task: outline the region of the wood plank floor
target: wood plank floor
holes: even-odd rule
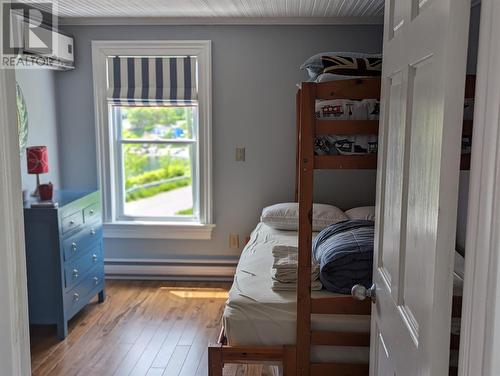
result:
[[[152,281],[124,281],[112,280],[107,282],[106,288],[107,298],[103,304],[98,304],[95,300],[69,322],[69,335],[65,341],[58,341],[55,335],[55,327],[47,326],[31,326],[32,371],[34,376],[105,376],[109,375],[154,376],[203,376],[208,374],[207,365],[207,343],[216,340],[220,326],[220,320],[230,284],[224,283],[203,283]],[[224,376],[243,376],[270,375],[271,371],[268,367],[257,365],[229,365],[224,368]]]

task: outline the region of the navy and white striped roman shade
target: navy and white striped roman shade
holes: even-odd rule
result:
[[[190,104],[197,100],[198,95],[197,90],[196,57],[130,57],[117,56],[108,58],[107,62],[108,78],[108,88],[107,99],[111,104],[120,105],[151,106]]]

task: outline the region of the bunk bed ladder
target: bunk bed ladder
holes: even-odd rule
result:
[[[364,134],[376,134],[378,130],[378,121],[362,121],[316,120],[315,103],[317,99],[351,98],[358,99],[363,94],[368,94],[368,98],[379,98],[380,80],[356,80],[339,93],[317,92],[321,85],[308,82],[304,83],[297,97],[298,133],[298,182],[296,190],[299,204],[298,271],[297,298],[297,341],[296,348],[297,376],[332,375],[364,376],[368,374],[368,364],[338,363],[311,363],[311,346],[355,346],[370,347],[370,333],[315,331],[311,330],[311,314],[349,314],[370,315],[371,305],[370,301],[356,302],[349,296],[314,299],[311,296],[312,219],[313,187],[314,170],[324,168],[332,169],[347,168],[376,168],[376,155],[364,155],[357,158],[338,156],[319,157],[314,155],[314,140],[317,134],[351,134],[355,131]],[[361,93],[354,87],[361,84],[366,85],[373,90]]]
[[[378,120],[352,120],[316,119],[316,100],[347,99],[353,100],[372,99],[380,99],[380,90],[381,82],[379,77],[373,77],[322,83],[304,82],[297,94],[296,102],[297,110],[297,178],[296,195],[299,206],[299,210],[297,310],[296,372],[291,371],[291,366],[286,367],[286,376],[314,376],[318,375],[353,376],[364,376],[369,374],[369,365],[357,363],[311,363],[311,346],[343,346],[370,347],[370,333],[319,331],[313,331],[311,327],[311,315],[326,314],[371,315],[371,300],[359,301],[354,300],[349,295],[324,298],[311,298],[312,220],[314,169],[377,169],[377,153],[354,155],[315,155],[314,150],[315,137],[322,135],[340,135],[351,136],[359,134],[378,135]],[[467,76],[465,98],[474,98],[475,76]],[[463,127],[463,136],[472,136],[472,121],[465,120]],[[461,159],[461,169],[469,169],[470,155],[464,154]],[[454,296],[455,311],[460,312],[460,299]],[[456,346],[458,339],[452,336],[450,341]]]

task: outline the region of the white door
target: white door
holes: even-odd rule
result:
[[[436,375],[443,376],[448,374],[454,248],[463,106],[470,4],[470,0],[386,0],[382,89],[382,106],[377,185],[377,226],[375,244],[374,281],[376,288],[376,301],[372,312],[371,375],[388,376]]]

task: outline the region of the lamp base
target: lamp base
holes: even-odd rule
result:
[[[39,194],[39,189],[40,183],[39,174],[36,174],[36,187],[35,192],[34,190],[31,194],[32,197],[37,197],[41,196]]]

